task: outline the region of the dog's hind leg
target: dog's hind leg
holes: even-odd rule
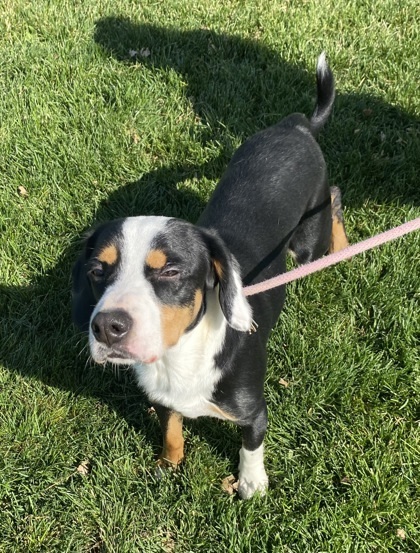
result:
[[[349,244],[346,233],[344,224],[344,220],[341,201],[341,190],[337,187],[330,187],[331,196],[332,218],[332,225],[331,240],[329,249],[329,253],[337,252],[347,247]]]
[[[317,202],[314,207],[310,207],[303,216],[293,235],[288,248],[299,265],[311,262],[321,257],[328,252],[330,246],[332,225],[331,214],[331,204],[329,195],[323,198],[317,198]]]

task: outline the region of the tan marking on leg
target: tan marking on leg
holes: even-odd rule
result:
[[[158,463],[162,465],[177,466],[182,460],[184,456],[184,440],[182,430],[183,421],[182,417],[183,416],[176,412],[171,412],[167,420],[166,426],[163,429],[163,448]]]
[[[329,253],[337,252],[345,248],[349,245],[345,229],[341,201],[341,193],[339,187],[330,187],[331,195],[332,219],[332,229],[331,240],[329,249]]]
[[[329,253],[334,253],[339,251],[347,247],[348,247],[349,243],[345,231],[344,224],[340,222],[333,218],[332,229],[332,233],[330,245],[329,249]]]
[[[163,341],[166,347],[170,347],[176,344],[185,331],[194,321],[198,314],[202,304],[203,298],[201,290],[197,289],[195,293],[194,301],[190,305],[181,307],[177,306],[169,306],[165,305],[161,307],[162,329]]]
[[[154,269],[159,269],[164,267],[167,261],[167,257],[165,253],[161,250],[156,249],[150,251],[146,258],[146,264],[150,267]]]
[[[104,262],[110,265],[111,265],[115,264],[118,258],[118,251],[115,245],[108,245],[99,253],[98,258],[99,261]]]

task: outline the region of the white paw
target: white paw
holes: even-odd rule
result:
[[[253,451],[249,451],[242,447],[240,451],[239,476],[239,482],[238,493],[242,499],[249,499],[257,492],[264,495],[268,487],[268,477],[264,468],[263,451],[263,444],[259,448]]]
[[[239,478],[239,483],[238,490],[239,496],[243,499],[250,499],[257,491],[260,495],[264,496],[268,487],[268,478],[264,470],[264,476],[256,480],[250,480],[240,475]]]

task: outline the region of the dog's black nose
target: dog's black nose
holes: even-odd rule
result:
[[[129,332],[132,326],[132,320],[129,314],[122,310],[118,310],[114,311],[97,313],[91,323],[91,329],[97,341],[110,346],[121,341]]]

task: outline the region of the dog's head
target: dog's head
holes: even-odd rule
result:
[[[83,330],[89,331],[90,349],[94,360],[101,363],[109,360],[115,363],[130,364],[138,362],[149,363],[159,360],[167,349],[177,344],[182,335],[192,330],[199,322],[205,313],[207,292],[219,284],[219,299],[220,307],[229,325],[239,331],[248,331],[252,323],[251,308],[242,293],[242,286],[238,264],[221,239],[216,233],[177,219],[162,217],[132,217],[103,224],[90,234],[85,241],[84,250],[73,268],[73,321]]]

